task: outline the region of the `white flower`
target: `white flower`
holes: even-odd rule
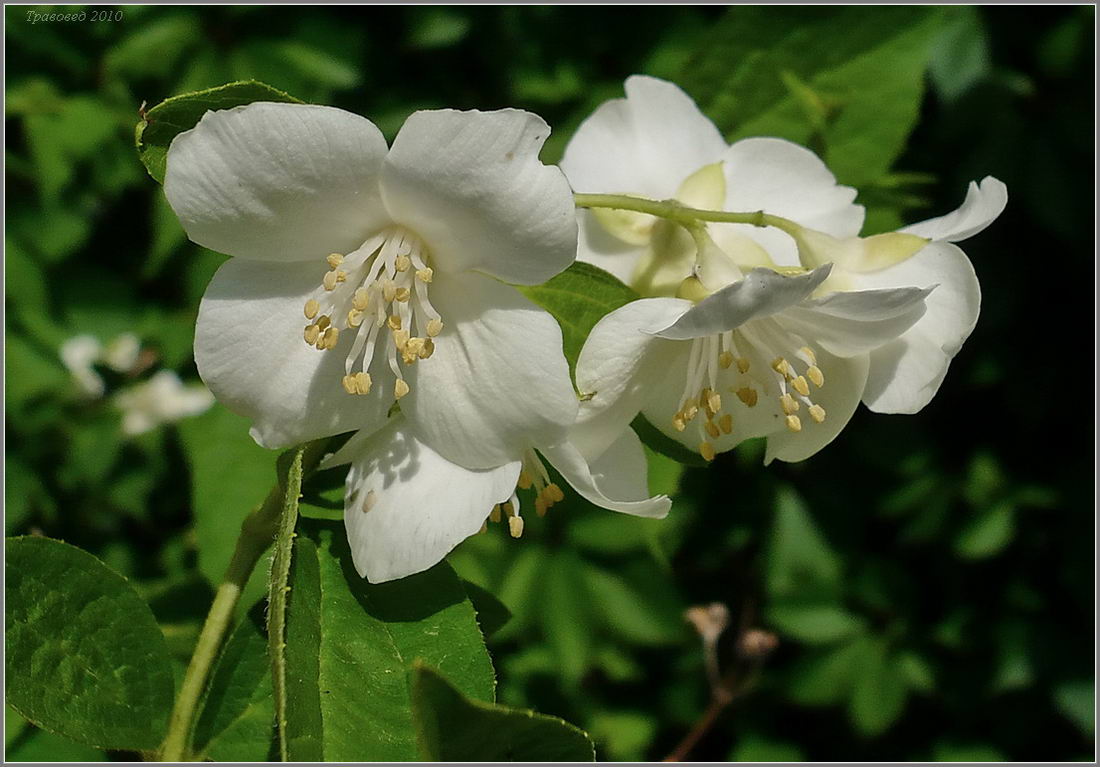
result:
[[[532,490],[535,496],[534,507],[539,517],[565,494],[551,479],[538,453],[585,499],[604,508],[643,517],[658,518],[666,516],[672,502],[665,496],[648,497],[646,456],[636,435],[628,427],[590,463],[569,441],[543,448],[527,447],[508,462],[490,469],[471,470],[447,460],[418,438],[407,418],[397,415],[379,432],[358,432],[341,449],[321,463],[323,467],[351,464],[345,491],[345,523],[355,568],[373,584],[399,578],[430,568],[466,538],[482,530],[488,520],[505,521],[513,538],[522,536],[524,524],[518,490]]]
[[[103,352],[103,361],[113,370],[120,373],[126,373],[132,370],[137,362],[141,349],[141,342],[137,335],[131,332],[127,332],[116,337]]]
[[[201,384],[185,385],[172,370],[160,370],[147,381],[123,390],[114,397],[114,404],[123,414],[121,430],[130,437],[147,432],[163,424],[177,421],[185,417],[201,414],[213,404],[214,396]]]
[[[234,256],[217,272],[200,305],[195,347],[199,372],[220,400],[255,423],[251,433],[262,446],[278,447],[356,430],[357,434],[326,465],[350,463],[344,519],[357,570],[376,583],[428,569],[483,524],[496,505],[511,501],[509,527],[517,537],[523,530],[516,487],[535,487],[537,511],[562,498],[534,452],[536,446],[589,501],[625,512],[661,517],[668,509],[668,498],[646,499],[644,454],[634,434],[620,429],[615,448],[583,455],[566,441],[578,408],[555,319],[502,281],[537,284],[566,268],[576,255],[576,222],[571,192],[560,170],[541,165],[537,155],[550,130],[539,117],[525,112],[417,112],[409,118],[388,151],[378,128],[362,117],[328,107],[260,103],[211,114],[174,140],[168,153],[165,193],[192,241]]]
[[[560,349],[560,330],[551,316],[500,281],[537,284],[566,268],[575,256],[575,217],[570,189],[560,170],[540,164],[537,155],[550,130],[538,116],[514,109],[491,112],[424,111],[411,114],[390,149],[374,124],[361,116],[324,106],[258,103],[206,114],[197,126],[174,139],[168,154],[164,192],[192,241],[233,256],[215,275],[200,305],[194,352],[200,375],[222,403],[253,421],[252,435],[265,447],[281,447],[342,432],[379,429],[396,399],[418,437],[441,455],[470,469],[493,468],[509,461],[532,439],[553,445],[573,422],[577,406]]]
[[[97,398],[103,395],[106,387],[102,378],[92,367],[99,359],[102,352],[102,344],[92,335],[79,335],[70,338],[63,342],[59,350],[59,355],[64,365],[70,372],[81,393],[88,398]]]
[[[695,241],[678,224],[635,213],[582,211],[579,259],[606,268],[651,298],[626,305],[595,325],[577,364],[577,387],[586,395],[574,440],[585,450],[597,450],[640,410],[660,430],[709,458],[749,437],[768,436],[767,459],[802,460],[830,442],[848,421],[862,397],[874,411],[915,412],[934,395],[950,359],[972,329],[977,316],[978,286],[968,259],[950,242],[977,233],[1004,207],[1004,186],[992,178],[973,188],[962,209],[948,216],[895,233],[859,240],[864,210],[812,152],[784,140],[757,137],[728,145],[686,94],[674,85],[648,77],[628,78],[625,98],[605,103],[581,125],[566,151],[562,166],[577,192],[675,198],[690,207],[766,213],[795,222],[786,230],[711,222]]]

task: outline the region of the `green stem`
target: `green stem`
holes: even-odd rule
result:
[[[667,219],[689,227],[700,221],[723,223],[745,224],[758,227],[774,227],[794,236],[802,229],[797,224],[787,219],[760,211],[750,212],[716,211],[691,208],[684,206],[675,200],[656,201],[627,195],[574,194],[575,205],[580,208],[606,208],[633,211]]]
[[[189,748],[193,719],[211,669],[233,616],[242,591],[260,558],[272,542],[283,504],[283,490],[277,485],[269,493],[265,501],[244,520],[238,541],[223,581],[218,588],[212,605],[200,634],[169,721],[168,733],[161,750],[160,761],[184,761],[190,758]]]

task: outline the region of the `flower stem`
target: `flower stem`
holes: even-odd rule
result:
[[[233,616],[242,591],[261,556],[272,543],[283,505],[283,492],[278,483],[269,493],[265,501],[244,520],[236,546],[225,576],[217,591],[183,680],[179,694],[169,720],[168,732],[160,753],[160,761],[184,761],[190,758],[189,748],[194,716],[213,664]]]
[[[774,227],[794,236],[801,228],[796,223],[784,218],[765,213],[761,210],[752,212],[714,211],[687,207],[674,200],[657,201],[628,195],[582,194],[574,194],[575,205],[580,208],[605,208],[633,211],[667,219],[688,226],[703,221],[721,223],[745,224],[758,227]]]

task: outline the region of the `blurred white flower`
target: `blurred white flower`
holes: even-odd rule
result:
[[[160,425],[205,412],[214,402],[214,396],[201,384],[184,384],[172,370],[161,370],[148,380],[123,390],[114,396],[114,405],[123,412],[122,432],[130,437],[150,431]]]
[[[105,386],[103,379],[94,369],[94,363],[100,359],[102,347],[98,339],[90,335],[80,335],[68,339],[60,346],[59,355],[64,365],[70,372],[80,392],[87,398],[98,398],[104,394]]]
[[[127,332],[116,337],[104,350],[102,357],[107,366],[116,372],[123,373],[131,371],[137,362],[141,349],[141,342],[137,335],[131,332]]]

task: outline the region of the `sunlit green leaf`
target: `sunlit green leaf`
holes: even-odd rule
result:
[[[173,695],[173,683],[167,646],[150,610],[125,580],[86,552],[59,541],[38,537],[9,538],[6,547],[6,701],[36,725],[81,742],[102,748],[154,749],[164,735]]]

